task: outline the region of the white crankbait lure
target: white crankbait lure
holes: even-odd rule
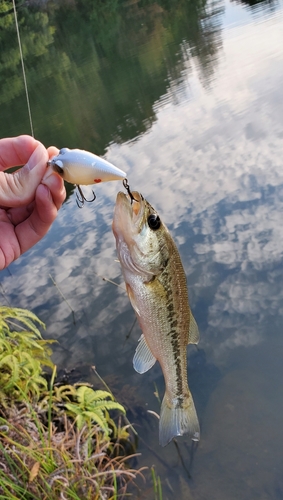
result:
[[[121,180],[126,178],[126,173],[102,158],[90,152],[78,149],[62,148],[58,155],[51,159],[48,163],[58,174],[62,176],[65,181],[75,184],[87,185],[116,180]]]
[[[95,197],[95,193],[92,200],[86,200],[79,185],[88,185],[117,180],[122,180],[126,178],[126,173],[102,158],[90,152],[78,149],[63,148],[59,152],[59,154],[48,161],[48,165],[62,177],[66,181],[77,185],[81,198],[77,197],[77,204],[81,207],[84,203],[84,201],[94,201]]]

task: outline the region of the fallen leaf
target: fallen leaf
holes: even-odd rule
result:
[[[29,477],[29,481],[30,483],[35,479],[38,474],[40,466],[40,462],[35,462],[31,469]]]

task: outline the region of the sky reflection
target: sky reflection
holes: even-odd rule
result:
[[[127,172],[131,189],[140,191],[159,212],[178,245],[188,279],[191,305],[201,331],[200,349],[189,346],[189,382],[193,392],[201,424],[202,439],[196,456],[191,483],[180,477],[180,464],[169,446],[163,453],[172,467],[171,483],[182,498],[220,500],[281,498],[283,490],[282,477],[282,388],[277,386],[282,377],[283,253],[283,170],[282,166],[283,132],[283,17],[282,2],[278,2],[272,13],[265,3],[255,11],[227,1],[217,19],[217,33],[213,39],[218,53],[211,53],[211,71],[205,72],[199,56],[194,56],[191,45],[185,39],[180,47],[181,63],[168,80],[167,92],[154,101],[153,119],[143,127],[143,134],[128,142],[110,144],[105,155],[108,160]],[[116,261],[115,243],[111,225],[117,191],[123,189],[121,182],[96,186],[97,201],[78,210],[73,193],[64,206],[47,237],[0,275],[2,299],[15,306],[30,308],[47,324],[46,336],[58,339],[54,359],[59,366],[84,368],[92,381],[89,367],[94,364],[103,376],[115,378],[117,387],[129,384],[136,389],[144,407],[160,411],[154,393],[156,382],[159,392],[163,392],[163,381],[158,364],[141,377],[132,369],[132,358],[141,331],[136,324],[132,330],[134,315],[125,292],[119,265]],[[141,433],[150,434],[151,444],[158,451],[157,421],[149,420],[141,427]],[[116,281],[122,287],[116,287],[101,277]],[[183,450],[189,464],[191,459],[184,443]],[[74,325],[70,306],[74,310],[76,321]],[[92,188],[84,188],[87,198]],[[147,43],[147,51],[155,45]]]
[[[280,224],[283,199],[282,143],[283,131],[283,114],[282,87],[283,75],[282,10],[269,20],[223,31],[222,55],[211,90],[205,91],[199,79],[197,65],[190,67],[187,74],[185,92],[183,80],[177,100],[173,98],[171,89],[156,106],[156,121],[149,132],[133,142],[109,146],[107,159],[127,171],[131,188],[140,190],[158,211],[175,236],[189,276],[198,263],[213,262],[233,271],[217,285],[208,313],[208,330],[217,328],[218,335],[225,337],[223,346],[251,345],[261,338],[261,332],[252,333],[254,318],[262,308],[262,294],[270,297],[269,282],[244,284],[250,269],[266,271],[273,265],[282,260],[283,232]],[[85,319],[82,326],[76,326],[78,337],[96,336],[90,323],[94,315],[97,328],[106,327],[127,305],[127,298],[120,289],[109,294],[110,304],[101,307],[101,299],[107,286],[96,274],[121,281],[119,265],[115,261],[114,239],[111,230],[113,208],[118,184],[97,187],[98,200],[92,205],[78,211],[73,198],[63,208],[51,232],[44,241],[13,265],[2,280],[6,293],[20,299],[20,306],[38,308],[49,324],[50,313],[44,313],[47,304],[52,318],[48,328],[48,335],[64,338],[70,326],[70,311],[48,278],[50,273],[64,292],[79,316],[88,316],[88,329],[85,333]],[[234,331],[235,315],[240,318],[242,313],[244,329]],[[192,290],[191,295],[194,301],[200,300],[203,292],[196,283],[196,291]],[[232,339],[227,339],[227,328],[231,329]],[[202,344],[210,343],[204,334]],[[222,314],[226,310],[227,316],[224,322]],[[237,288],[243,293],[234,293]],[[188,231],[192,233],[188,241]],[[251,317],[249,327],[247,317]]]

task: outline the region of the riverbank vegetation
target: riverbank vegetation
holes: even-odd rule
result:
[[[45,325],[30,311],[16,308],[0,307],[0,495],[3,500],[24,498],[25,500],[46,499],[50,500],[61,499],[90,500],[125,498],[129,484],[133,485],[138,478],[142,476],[142,471],[130,466],[135,460],[135,436],[129,423],[124,418],[125,411],[108,390],[95,390],[87,383],[61,384],[56,375],[56,368],[51,361],[51,340],[43,340],[39,328]]]

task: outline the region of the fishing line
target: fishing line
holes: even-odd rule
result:
[[[26,95],[27,103],[29,118],[31,131],[31,135],[34,137],[33,125],[32,120],[30,104],[28,90],[26,76],[24,62],[22,48],[19,29],[16,9],[15,0],[11,0],[13,1],[13,5],[15,21],[16,28],[19,48],[21,60],[24,83]]]

